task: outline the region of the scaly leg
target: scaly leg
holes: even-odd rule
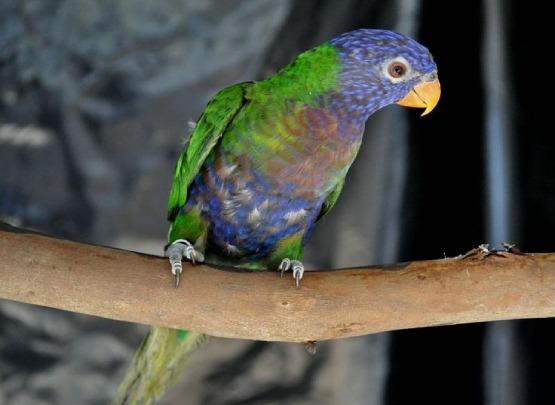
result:
[[[281,271],[281,276],[283,276],[283,272],[291,270],[293,272],[293,276],[295,280],[295,284],[297,289],[299,289],[300,283],[300,279],[302,279],[304,272],[304,266],[301,261],[284,258],[278,267],[278,271]]]
[[[204,262],[204,255],[200,252],[196,250],[190,242],[184,239],[177,239],[169,245],[166,251],[166,255],[169,259],[171,266],[171,271],[176,278],[176,288],[179,284],[180,280],[180,276],[182,272],[182,259],[185,258],[191,261],[193,265],[197,262]]]

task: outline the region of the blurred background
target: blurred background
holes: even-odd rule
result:
[[[221,88],[239,81],[266,78],[292,60],[296,55],[343,32],[362,27],[393,29],[414,37],[429,48],[438,63],[443,95],[434,112],[421,119],[417,110],[389,106],[371,117],[361,152],[351,170],[343,194],[333,211],[318,225],[306,251],[305,264],[312,269],[453,257],[484,243],[499,249],[502,242],[512,243],[525,252],[554,252],[555,214],[555,145],[544,95],[552,84],[548,72],[552,38],[545,8],[536,3],[495,0],[432,2],[404,0],[230,0],[223,2],[212,0],[1,0],[0,5],[0,220],[60,237],[162,255],[167,230],[166,205],[173,167],[187,135],[187,121],[196,120],[211,96]],[[319,343],[316,355],[309,355],[301,345],[214,338],[193,357],[179,384],[160,403],[165,404],[410,404],[417,403],[508,404],[555,404],[555,320],[543,319],[415,329]],[[0,303],[0,404],[108,404],[147,327],[4,301]]]

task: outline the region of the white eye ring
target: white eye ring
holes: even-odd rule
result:
[[[407,77],[410,76],[411,70],[410,64],[408,62],[404,57],[398,57],[391,60],[385,61],[382,66],[382,71],[385,77],[386,77],[393,83],[397,83],[406,80]]]

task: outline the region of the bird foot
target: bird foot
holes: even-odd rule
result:
[[[283,277],[284,272],[290,270],[293,272],[293,276],[295,280],[295,284],[297,289],[299,289],[300,283],[300,279],[302,279],[304,272],[304,266],[301,261],[284,258],[277,269],[281,272],[281,277]]]
[[[185,258],[190,261],[193,265],[197,262],[204,262],[204,255],[200,252],[196,250],[190,242],[184,239],[177,239],[166,249],[166,255],[169,259],[171,266],[171,272],[176,278],[175,285],[178,286],[180,281],[180,276],[182,272],[182,259]]]

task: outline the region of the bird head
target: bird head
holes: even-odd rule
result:
[[[428,49],[410,37],[388,30],[360,29],[343,34],[330,41],[330,45],[337,49],[341,64],[341,69],[339,75],[339,91],[344,94],[350,103],[363,112],[366,118],[375,111],[381,108],[394,103],[404,106],[421,108],[425,109],[422,115],[426,115],[433,110],[439,99],[441,91],[437,71],[437,67]]]

